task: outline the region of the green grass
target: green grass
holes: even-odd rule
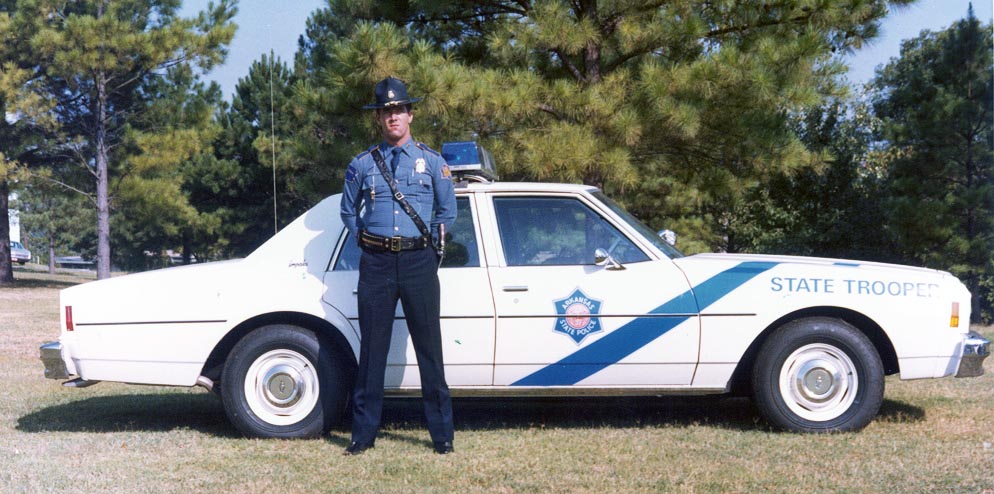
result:
[[[445,457],[432,454],[418,400],[389,400],[376,448],[357,458],[340,455],[350,436],[343,426],[321,440],[293,441],[244,439],[227,423],[218,400],[204,390],[102,383],[85,389],[68,389],[43,378],[37,346],[58,336],[58,289],[81,280],[71,274],[57,276],[18,270],[16,286],[0,291],[0,493],[95,493],[102,492],[201,493],[391,492],[404,493],[469,492],[492,493],[736,492],[747,493],[994,493],[994,371],[989,359],[983,378],[912,381],[887,380],[886,400],[878,418],[859,434],[805,435],[770,432],[748,400],[727,398],[455,399],[456,453]],[[992,328],[981,328],[988,337],[994,336]]]

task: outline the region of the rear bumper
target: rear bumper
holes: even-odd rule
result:
[[[45,377],[51,379],[65,379],[70,377],[75,372],[70,372],[69,366],[67,366],[67,359],[65,355],[65,347],[59,342],[47,342],[40,347],[40,357],[45,368],[44,373]]]
[[[963,352],[959,367],[955,377],[977,377],[984,374],[983,363],[986,358],[990,355],[990,341],[975,332],[971,331],[965,337],[963,344]]]

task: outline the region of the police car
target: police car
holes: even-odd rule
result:
[[[447,379],[454,395],[633,395],[749,393],[768,422],[787,431],[857,431],[875,418],[884,395],[884,376],[898,373],[901,379],[980,376],[990,342],[970,330],[970,292],[948,272],[894,265],[822,258],[718,254],[683,255],[596,188],[580,185],[492,182],[485,155],[469,142],[442,151],[462,179],[456,187],[458,218],[450,233],[441,267],[443,344]],[[165,269],[74,286],[61,292],[61,336],[40,348],[47,378],[70,379],[65,385],[80,388],[103,380],[152,385],[201,386],[218,392],[230,421],[246,435],[261,437],[317,437],[344,418],[359,346],[356,291],[359,250],[340,220],[338,195],[321,202],[244,259]],[[386,374],[387,393],[405,396],[419,391],[419,372],[399,307]]]

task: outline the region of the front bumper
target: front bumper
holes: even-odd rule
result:
[[[72,374],[66,364],[66,360],[63,355],[64,351],[64,346],[59,342],[47,342],[40,347],[40,357],[45,367],[44,376],[50,379],[64,379],[69,378]]]
[[[984,374],[983,363],[986,358],[990,355],[990,341],[985,338],[976,332],[970,331],[966,336],[963,343],[963,351],[962,356],[956,377],[977,377]]]

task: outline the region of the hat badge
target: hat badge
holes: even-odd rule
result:
[[[393,98],[395,97],[395,94],[393,90],[388,90],[387,95],[387,97],[392,99]]]

